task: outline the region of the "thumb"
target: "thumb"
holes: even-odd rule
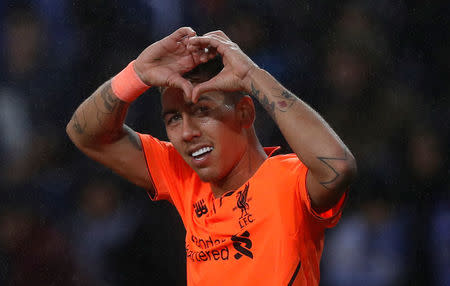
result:
[[[206,92],[220,90],[219,81],[217,76],[216,76],[205,82],[199,84],[194,87],[192,93],[192,102],[196,103],[200,95]]]
[[[174,73],[172,76],[168,78],[167,82],[167,86],[182,89],[184,93],[184,97],[186,101],[192,100],[192,97],[193,87],[192,83],[184,78],[179,74]]]

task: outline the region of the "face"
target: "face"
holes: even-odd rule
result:
[[[226,100],[226,95],[221,92],[210,92],[202,94],[196,104],[185,101],[182,92],[178,89],[167,89],[162,96],[163,117],[168,137],[175,148],[187,163],[199,176],[203,181],[210,182],[220,181],[228,176],[238,164],[244,153],[246,148],[245,128],[243,128],[238,109],[230,100]]]

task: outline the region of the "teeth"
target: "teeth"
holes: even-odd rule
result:
[[[204,147],[200,149],[194,152],[193,152],[191,156],[195,157],[198,156],[203,155],[204,153],[212,151],[214,149],[211,147]]]

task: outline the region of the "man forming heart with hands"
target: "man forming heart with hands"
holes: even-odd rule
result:
[[[320,276],[319,267],[325,229],[336,225],[340,217],[349,186],[356,174],[355,159],[347,147],[320,115],[299,98],[285,88],[268,72],[260,68],[222,31],[213,31],[198,37],[191,28],[183,27],[147,48],[121,72],[101,86],[78,107],[67,126],[67,133],[76,146],[86,154],[146,190],[152,200],[168,200],[177,208],[186,229],[186,249],[188,285],[318,285]],[[162,114],[169,142],[162,141],[148,134],[138,133],[124,124],[129,105],[151,86],[158,86],[161,92]],[[254,99],[260,102],[276,123],[294,153],[273,156],[274,148],[265,148],[261,146],[253,126],[255,115]]]

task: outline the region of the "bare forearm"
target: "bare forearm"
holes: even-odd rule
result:
[[[349,175],[351,177],[356,167],[354,159],[351,153],[341,140],[320,115],[305,103],[286,89],[269,74],[262,70],[258,69],[251,73],[248,83],[248,90],[263,106],[270,114],[276,122],[288,143],[293,150],[305,165],[307,165],[314,177],[321,185],[327,189],[339,189],[348,185]]]
[[[121,101],[113,94],[111,87],[111,82],[107,81],[101,86],[77,108],[66,128],[68,134],[74,143],[78,146],[93,148],[118,140],[125,135],[124,126],[124,122],[129,105]]]

